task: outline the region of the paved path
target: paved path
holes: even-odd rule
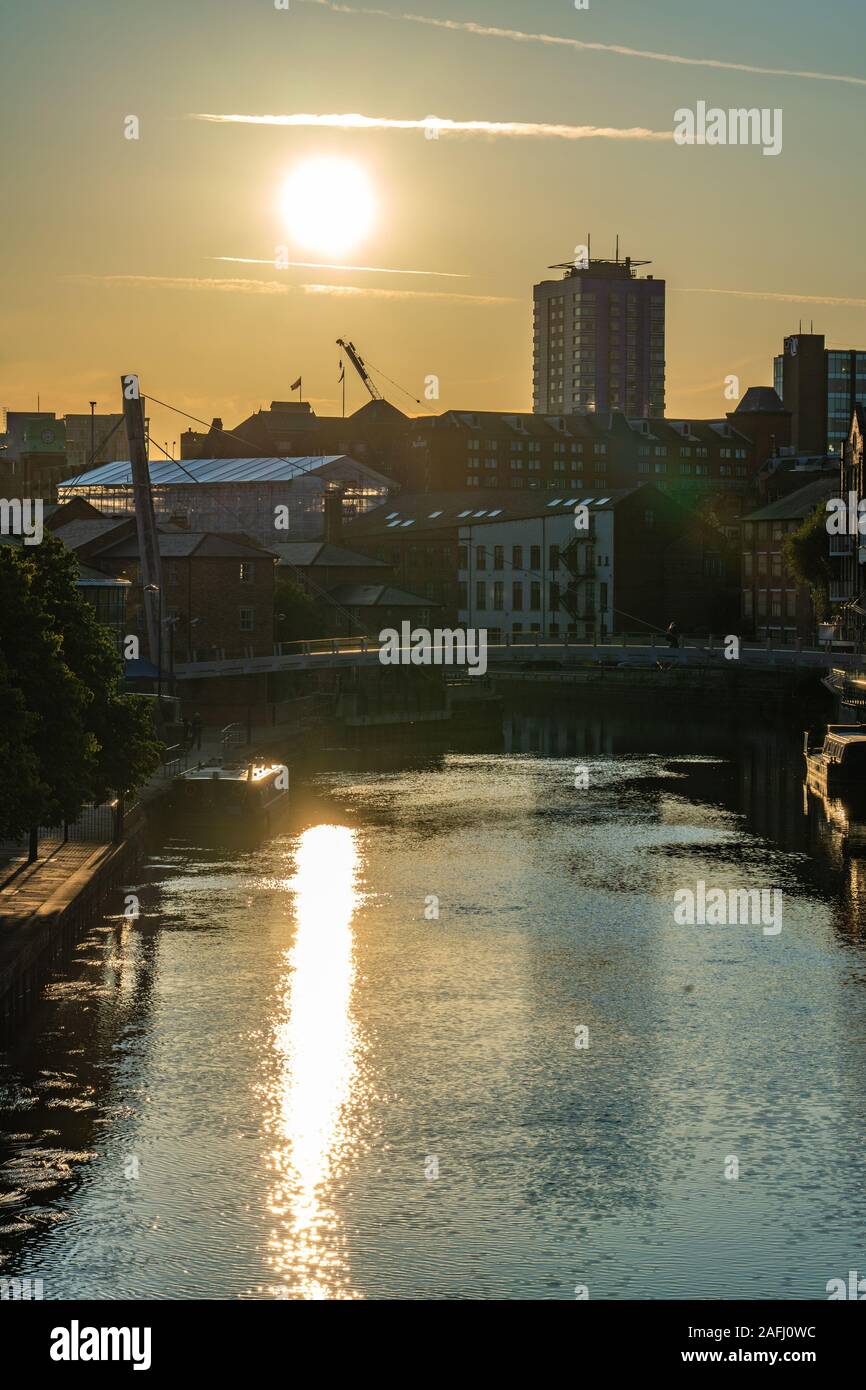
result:
[[[92,856],[104,846],[98,843],[85,841],[72,841],[48,846],[45,855],[40,845],[40,858],[31,865],[25,865],[10,878],[11,867],[5,866],[3,872],[3,885],[0,889],[0,931],[9,924],[10,919],[21,919],[29,916],[56,894],[73,874],[83,867]]]

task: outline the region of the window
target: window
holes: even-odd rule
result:
[[[239,631],[251,634],[254,630],[254,618],[255,610],[251,607],[241,607],[239,610]]]
[[[540,611],[541,607],[541,582],[531,581],[530,609],[533,611]]]
[[[522,546],[517,545],[512,547],[512,567],[516,569],[522,569],[523,565],[523,551]]]
[[[480,609],[486,609],[486,582],[482,580],[476,582],[476,606]]]
[[[530,547],[530,568],[535,571],[541,570],[541,548],[538,544]]]
[[[514,582],[512,586],[512,609],[516,612],[522,611],[523,607],[523,586],[522,582]]]
[[[753,576],[753,554],[749,551],[745,551],[743,557],[743,574],[745,579],[751,579]]]
[[[499,611],[503,610],[504,606],[504,583],[501,581],[495,581],[493,587],[493,609]]]
[[[786,590],[786,616],[791,619],[795,619],[797,615],[797,590]]]
[[[549,568],[553,571],[557,571],[560,563],[560,549],[558,544],[552,544],[549,548]]]
[[[465,544],[459,544],[457,553],[458,569],[460,570],[464,570],[468,568],[468,546]]]
[[[743,590],[743,614],[745,618],[751,619],[754,613],[753,596],[751,589]]]
[[[483,545],[476,545],[476,568],[481,570],[486,568],[486,547]]]
[[[504,568],[504,547],[501,545],[496,545],[494,548],[493,569],[499,571]]]
[[[254,562],[250,561],[241,561],[239,567],[239,578],[241,583],[252,583],[254,578]],[[172,569],[176,570],[176,566],[171,566]],[[169,582],[176,582],[175,578]]]
[[[459,581],[457,587],[457,598],[458,608],[462,610],[468,609],[468,584],[464,581]]]
[[[651,529],[654,525],[654,512],[651,510],[646,510],[644,514],[644,525],[646,529]]]

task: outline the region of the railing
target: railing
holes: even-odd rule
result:
[[[847,580],[840,580],[838,581],[831,581],[829,587],[829,597],[831,602],[840,602],[845,601],[853,597],[853,585],[851,581]]]
[[[843,556],[853,554],[854,548],[854,537],[849,535],[834,534],[829,537],[829,554],[832,556]]]
[[[186,769],[188,762],[188,753],[183,744],[176,744],[168,747],[164,750],[162,757],[162,775],[167,778],[176,776],[179,772]]]
[[[246,740],[246,733],[244,727],[241,723],[232,723],[221,729],[221,742],[224,753],[238,747],[242,746]]]

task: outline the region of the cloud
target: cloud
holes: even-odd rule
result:
[[[368,297],[380,299],[404,299],[445,300],[453,302],[468,302],[487,305],[498,305],[519,302],[511,297],[482,295],[468,295],[445,292],[401,290],[391,290],[375,287],[344,286],[323,284],[305,284],[300,287],[305,294],[328,295],[338,297]]]
[[[268,265],[277,268],[290,268],[321,269],[352,272],[364,272],[380,274],[423,276],[466,279],[471,277],[464,273],[442,272],[431,270],[377,267],[347,264],[311,263],[289,261],[279,263],[275,260],[226,256],[217,256],[209,258],[216,261],[244,264]]]
[[[294,285],[274,281],[234,278],[160,276],[136,275],[92,275],[82,274],[67,277],[79,283],[98,283],[108,287],[125,286],[158,287],[173,289],[257,295],[326,295],[383,299],[433,300],[490,306],[518,302],[507,297],[430,291],[392,290],[368,286],[333,285],[313,283]]]
[[[275,115],[192,113],[191,119],[212,123],[243,124],[277,127],[325,127],[349,130],[413,130],[434,131],[439,134],[487,135],[493,137],[532,138],[555,138],[575,141],[594,138],[631,141],[673,141],[673,131],[655,131],[640,127],[618,128],[528,122],[460,121],[430,115],[423,119],[399,119],[367,116],[357,113],[333,114],[298,113]]]
[[[337,13],[378,17],[517,42],[570,48],[574,50],[610,53],[615,55],[680,65],[696,66],[752,74],[833,82],[866,87],[866,77],[764,66],[707,58],[700,58],[632,48],[624,45],[585,41],[572,38],[482,25],[474,22],[437,18],[409,13],[396,13],[380,9],[345,5],[326,0],[300,0],[300,3],[315,4]]]
[[[866,308],[866,299],[836,296],[828,296],[806,295],[789,293],[715,288],[691,287],[674,287],[674,293],[720,295],[756,300],[786,302],[860,308]]]

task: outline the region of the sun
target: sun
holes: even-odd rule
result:
[[[334,257],[343,256],[362,243],[374,225],[376,208],[372,187],[363,169],[351,161],[334,157],[321,157],[305,161],[291,172],[281,193],[281,208],[289,233],[296,243],[310,251]]]

